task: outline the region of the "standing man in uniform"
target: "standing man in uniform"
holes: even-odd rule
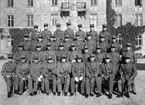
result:
[[[102,30],[99,35],[99,36],[104,35],[105,36],[105,40],[109,43],[107,44],[111,44],[112,40],[112,38],[111,34],[107,29],[107,25],[105,24],[103,25],[102,26]]]
[[[84,31],[82,31],[82,24],[78,24],[78,30],[75,35],[75,39],[77,35],[79,35],[81,40],[83,40],[84,42],[86,35]]]
[[[58,96],[60,96],[62,87],[62,82],[64,85],[64,96],[67,96],[69,88],[70,82],[70,77],[71,69],[71,65],[67,60],[65,56],[63,56],[60,61],[60,62],[57,63],[57,84],[58,92]]]
[[[87,33],[90,34],[92,36],[92,40],[93,39],[97,42],[99,42],[99,36],[97,32],[97,31],[94,30],[94,24],[90,24],[90,31]]]
[[[124,90],[125,89],[125,93],[126,97],[129,98],[130,98],[130,94],[129,93],[131,87],[132,89],[132,93],[135,94],[136,94],[135,85],[135,78],[137,75],[137,70],[135,66],[131,61],[131,58],[129,57],[125,57],[125,62],[126,63],[122,64],[120,71],[120,79],[118,81],[118,87],[119,93],[118,97],[122,97],[123,96],[123,92]],[[124,87],[123,86],[124,84],[125,88]],[[123,90],[122,88],[124,88]]]
[[[13,92],[13,88],[14,86],[15,93],[18,94],[18,82],[16,78],[15,79],[16,68],[16,64],[13,59],[13,54],[9,54],[8,57],[8,62],[4,63],[3,67],[2,68],[1,74],[3,77],[6,83],[7,91],[7,96],[8,98],[12,97]]]
[[[63,41],[64,37],[64,32],[59,28],[61,28],[61,24],[58,23],[56,26],[57,29],[54,33],[54,35],[59,43],[61,43]]]
[[[71,96],[73,96],[75,91],[75,88],[77,93],[78,89],[77,87],[76,89],[76,85],[79,85],[80,85],[81,89],[81,94],[84,95],[85,95],[85,63],[83,61],[82,56],[78,55],[78,56],[75,63],[72,64],[72,71],[71,86]],[[78,88],[79,86],[77,86]]]
[[[108,41],[106,40],[104,35],[102,33],[100,37],[100,41],[99,45],[101,48],[103,52],[108,52],[108,50],[110,46],[108,43]]]
[[[44,29],[41,33],[44,38],[44,40],[45,46],[48,42],[48,41],[52,35],[52,33],[48,28],[48,23],[45,23],[44,25]]]
[[[69,36],[69,38],[72,42],[73,40],[75,36],[74,37],[74,32],[71,28],[71,23],[69,22],[66,23],[67,27],[67,30],[64,31],[64,35],[65,35]]]

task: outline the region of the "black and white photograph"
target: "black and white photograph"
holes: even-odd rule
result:
[[[0,105],[145,105],[145,0],[0,0]]]

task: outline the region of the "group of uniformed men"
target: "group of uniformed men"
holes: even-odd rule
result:
[[[20,43],[18,47],[18,51],[16,53],[8,55],[8,61],[3,66],[1,73],[4,78],[6,82],[7,87],[8,97],[12,97],[14,93],[21,95],[27,90],[30,96],[37,95],[39,90],[44,94],[49,95],[51,91],[54,95],[62,95],[67,96],[69,92],[71,97],[77,92],[81,93],[84,97],[91,97],[95,95],[99,97],[107,91],[109,92],[108,97],[110,100],[112,97],[113,91],[117,91],[118,97],[123,97],[123,95],[129,98],[131,93],[136,94],[134,81],[137,74],[137,71],[135,66],[136,62],[136,58],[134,53],[131,48],[132,45],[129,43],[126,44],[126,50],[121,50],[123,49],[117,41],[116,36],[110,34],[107,30],[107,25],[102,25],[102,30],[99,34],[94,30],[94,26],[92,23],[90,26],[90,31],[86,33],[82,30],[82,26],[80,23],[78,26],[78,30],[75,34],[71,27],[71,23],[69,22],[65,25],[67,25],[67,30],[63,31],[61,29],[61,25],[57,23],[57,29],[53,34],[48,28],[48,24],[44,24],[44,31],[40,32],[38,30],[38,25],[34,25],[34,30],[29,34],[24,34],[24,42]]]

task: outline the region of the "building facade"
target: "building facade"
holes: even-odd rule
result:
[[[60,23],[62,26],[62,30],[66,30],[66,22],[70,21],[71,23],[72,21],[72,27],[76,32],[77,28],[77,24],[82,24],[83,26],[83,30],[85,31],[89,31],[89,27],[90,23],[95,25],[95,29],[99,32],[102,28],[102,24],[106,24],[106,1],[108,0],[0,0],[0,28],[7,28],[5,29],[12,28],[32,28],[34,24],[40,25],[39,26],[40,30],[43,30],[43,26],[44,22],[49,24],[49,29],[53,32],[54,32],[56,28],[55,24]],[[126,24],[126,22],[130,22],[135,25],[140,26],[145,25],[145,0],[112,0],[112,8],[115,10],[116,14],[116,18],[115,27]],[[145,40],[144,35],[139,35],[136,39],[136,46],[141,47],[143,48],[140,51],[144,53],[145,56],[145,46]],[[118,41],[121,45],[121,39],[119,34],[118,37]]]

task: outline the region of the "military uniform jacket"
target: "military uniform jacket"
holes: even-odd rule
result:
[[[137,61],[137,59],[135,53],[132,51],[126,51],[123,53],[123,57],[129,57],[131,60],[131,62],[136,63]]]
[[[92,78],[97,77],[100,73],[100,66],[99,62],[95,61],[93,62],[87,62],[86,67],[86,77]]]
[[[45,52],[43,51],[37,52],[39,51],[34,51],[36,52],[32,52],[31,61],[32,62],[34,57],[38,56],[39,63],[40,62],[45,62]]]
[[[52,41],[48,40],[48,43],[50,43],[51,47],[54,51],[56,51],[59,44],[59,42],[57,41]]]
[[[100,42],[99,44],[103,52],[107,52],[107,51],[109,47],[109,45],[107,41],[102,41],[104,42]]]
[[[45,55],[45,61],[46,59],[46,58],[51,57],[52,57],[53,60],[56,61],[56,51],[50,50],[46,50],[48,51],[45,51],[44,57]]]
[[[75,62],[77,63],[72,64],[72,76],[74,77],[78,77],[78,78],[82,76],[85,77],[85,64],[83,62],[79,63]]]
[[[47,40],[50,39],[51,35],[52,37],[52,32],[50,30],[46,29],[43,31],[41,32],[43,33],[41,33],[45,40],[46,38]]]
[[[28,41],[24,41],[22,44],[24,47],[24,51],[32,51],[32,47],[31,49],[32,45],[32,43],[29,39]]]
[[[112,43],[115,47],[117,52],[119,52],[120,54],[121,48],[121,47],[119,43],[115,42],[113,43]]]
[[[67,58],[68,61],[69,55],[68,51],[62,50],[58,50],[56,53],[56,57],[57,61],[60,61],[61,58],[64,54]]]
[[[77,48],[77,50],[82,51],[84,47],[84,44],[83,40],[74,40],[74,43]]]
[[[42,71],[45,78],[48,78],[54,76],[52,75],[56,75],[56,63],[54,62],[52,63],[45,63],[44,66],[44,70]]]
[[[94,39],[88,40],[86,38],[85,43],[85,45],[88,46],[89,49],[93,51],[96,49],[96,41]]]
[[[106,57],[106,53],[104,52],[99,52],[101,53],[96,53],[96,59],[99,63],[103,63],[104,58]]]
[[[82,55],[81,51],[75,50],[74,51],[70,51],[69,54],[69,61],[76,60],[77,56],[79,55],[83,56]]]
[[[59,77],[63,77],[63,76],[71,73],[71,64],[68,62],[63,63],[59,62],[57,64],[57,76]]]
[[[32,38],[30,39],[36,42],[38,41],[38,37],[39,37],[41,33],[38,31],[33,30],[33,31],[30,37]]]
[[[93,30],[94,31],[89,31],[89,33],[93,38],[96,42],[100,42],[99,41],[98,33],[97,32]]]
[[[131,78],[129,77],[133,77],[133,80],[137,75],[137,70],[134,64],[132,63],[125,63],[127,64],[122,64],[121,67],[120,74],[123,74],[123,77],[127,79],[128,80]]]
[[[65,51],[69,51],[69,50],[71,46],[71,42],[69,41],[67,41],[63,43]]]
[[[16,73],[16,63],[12,62],[14,63],[8,62],[7,62],[3,65],[2,69],[1,74],[3,77],[6,77],[8,74],[10,77],[13,76],[13,73]]]
[[[46,45],[47,45],[44,41],[43,39],[42,41],[38,41],[37,44],[38,44],[42,47],[41,48],[43,51],[46,50]],[[36,49],[36,46],[35,47]]]
[[[30,74],[30,68],[29,70],[30,65],[27,63],[22,63],[18,64],[16,71],[17,76],[19,77],[17,78],[24,78]]]
[[[86,36],[85,32],[84,31],[80,31],[80,30],[76,32],[75,36],[78,35],[80,35],[81,39],[84,40]]]
[[[70,29],[65,30],[64,33],[65,35],[69,36],[69,39],[72,40],[74,39],[74,31],[73,30],[69,28]]]
[[[58,41],[62,42],[64,38],[64,32],[63,31],[59,29],[60,30],[56,30],[54,33],[55,38],[56,37]]]
[[[115,52],[110,52],[109,54],[111,58],[111,62],[112,60],[113,62],[118,64],[121,59],[120,58],[120,54],[118,52],[114,51]]]
[[[31,77],[36,79],[41,75],[43,70],[44,70],[44,65],[40,63],[32,63],[30,66],[30,73]]]
[[[89,50],[86,54],[84,51],[82,55],[83,57],[83,61],[86,62],[88,61],[88,59],[90,56],[92,52]]]
[[[21,57],[24,56],[25,56],[27,60],[30,60],[29,56],[30,57],[29,53],[31,52],[27,51],[17,51],[14,55],[14,61],[17,63],[21,61]]]
[[[108,62],[110,63],[103,63],[101,66],[102,71],[101,69],[101,71],[104,76],[108,76],[111,77],[115,76],[116,72],[114,65],[112,62]]]
[[[100,37],[102,33],[103,34],[108,42],[109,44],[113,41],[110,40],[112,40],[111,33],[107,31],[101,31],[99,35]]]

